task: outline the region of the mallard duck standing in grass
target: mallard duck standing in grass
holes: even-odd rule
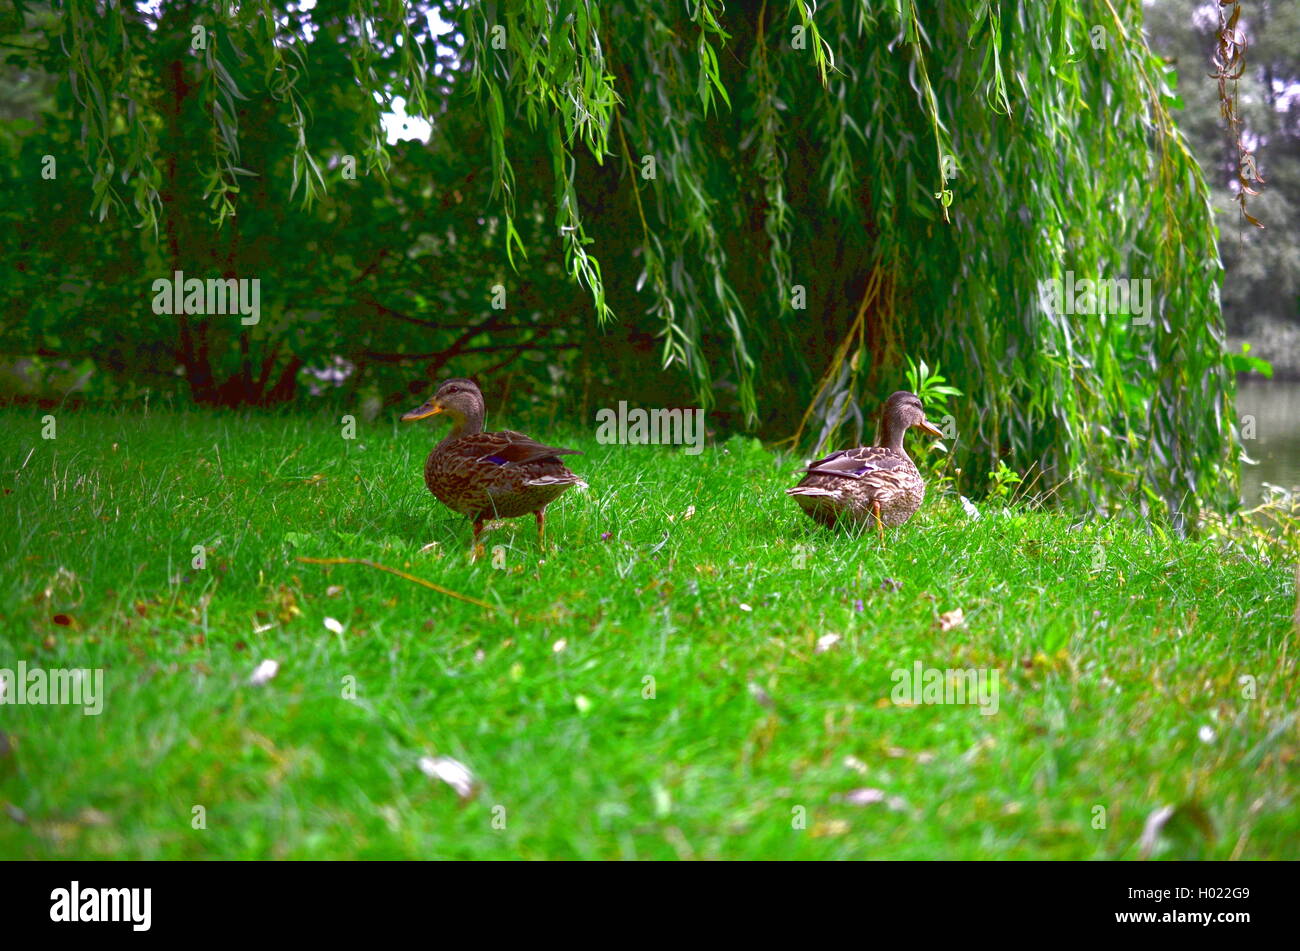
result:
[[[585,483],[559,460],[560,455],[582,454],[576,450],[546,446],[516,431],[484,432],[485,404],[478,386],[471,380],[455,377],[442,383],[432,398],[420,407],[401,416],[402,421],[420,420],[436,414],[445,414],[453,420],[450,432],[432,451],[425,462],[424,476],[427,487],[440,502],[470,519],[473,524],[473,553],[477,555],[479,538],[486,519],[513,517],[535,514],[540,546],[544,549],[544,509],[570,486],[587,487]]]
[[[904,450],[903,442],[906,431],[915,426],[932,435],[943,436],[942,432],[926,419],[920,399],[909,391],[897,391],[888,398],[881,412],[880,445],[840,450],[809,464],[799,485],[786,490],[812,519],[825,526],[833,527],[842,519],[856,525],[871,523],[878,529],[882,543],[884,526],[901,526],[918,510],[924,498],[924,480]]]

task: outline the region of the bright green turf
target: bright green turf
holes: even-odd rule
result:
[[[1145,817],[1166,803],[1186,807],[1168,828],[1166,856],[1300,857],[1299,761],[1291,570],[1224,555],[1212,543],[1169,540],[1136,526],[984,506],[985,518],[971,523],[952,498],[934,498],[880,550],[876,538],[835,535],[813,526],[782,493],[797,466],[739,438],[696,457],[661,447],[616,447],[538,426],[533,435],[585,449],[572,463],[592,484],[552,505],[547,531],[556,548],[540,565],[532,519],[512,520],[484,537],[505,548],[506,570],[466,562],[470,526],[435,503],[420,478],[435,427],[375,423],[349,443],[326,418],[59,413],[57,440],[40,439],[40,412],[1,412],[0,666],[104,667],[108,699],[100,717],[57,706],[0,706],[15,751],[0,760],[0,799],[25,822],[0,812],[0,857],[1135,858]],[[1001,668],[1000,712],[984,717],[974,705],[894,706],[891,672],[919,660],[928,667]],[[302,565],[294,556],[369,558],[502,608],[489,612],[368,567]],[[417,767],[425,755],[451,755],[474,769],[483,790],[469,805]],[[866,786],[902,801],[852,806],[838,797]],[[263,688],[245,683],[258,661],[278,659],[281,673]],[[941,633],[938,615],[960,606],[966,625]],[[208,569],[190,569],[193,545],[209,545]],[[842,634],[837,648],[814,654],[818,636]],[[206,807],[207,829],[191,829],[193,806]],[[1243,698],[1242,675],[1257,677],[1257,697]],[[1094,806],[1105,807],[1106,828],[1094,829]],[[350,675],[359,699],[341,697]]]

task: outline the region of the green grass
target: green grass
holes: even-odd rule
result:
[[[107,697],[99,717],[68,706],[0,705],[0,725],[12,747],[0,764],[0,857],[168,858],[478,857],[579,858],[1136,858],[1145,818],[1163,805],[1181,806],[1157,852],[1166,857],[1296,858],[1300,853],[1292,569],[1224,554],[1213,542],[1178,541],[1138,524],[985,506],[983,519],[970,521],[953,498],[934,497],[887,543],[819,530],[782,493],[797,465],[740,438],[693,457],[667,448],[603,446],[540,426],[534,434],[586,450],[572,465],[592,483],[551,506],[547,535],[556,548],[540,561],[531,518],[510,521],[484,535],[487,547],[502,546],[506,566],[467,562],[469,524],[436,504],[420,480],[432,428],[375,423],[347,442],[327,418],[178,414],[58,414],[57,440],[41,439],[40,412],[1,412],[0,666],[103,667]],[[999,669],[999,709],[989,717],[972,705],[895,705],[891,673],[919,661],[927,667]],[[450,755],[470,766],[482,786],[472,803],[419,770],[420,757]],[[362,565],[304,565],[296,556],[367,558],[499,607],[489,611]],[[268,657],[282,666],[270,684],[249,686],[249,674]],[[853,806],[845,793],[879,788],[889,801]],[[959,607],[965,624],[941,632],[938,616]],[[207,546],[207,568],[191,568],[193,545]],[[833,632],[842,640],[818,654],[817,639]],[[193,807],[206,810],[206,829],[192,829]]]

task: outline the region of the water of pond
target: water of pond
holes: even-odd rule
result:
[[[1237,415],[1244,436],[1249,432],[1245,428],[1253,416],[1255,439],[1242,439],[1248,457],[1257,461],[1259,465],[1243,465],[1241,472],[1242,499],[1245,505],[1251,507],[1259,504],[1263,497],[1263,482],[1300,490],[1300,381],[1243,381],[1239,383],[1236,405]]]

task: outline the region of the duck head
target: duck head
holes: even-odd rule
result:
[[[443,382],[432,397],[420,407],[404,414],[400,419],[405,422],[420,420],[437,414],[444,414],[452,420],[452,437],[463,434],[475,434],[482,431],[485,414],[485,406],[481,392],[473,381],[465,378],[452,378]]]
[[[916,427],[931,435],[940,437],[944,435],[940,429],[926,419],[921,400],[914,394],[907,391],[896,391],[886,400],[881,415],[881,434],[880,445],[902,452],[904,434],[909,428]]]

